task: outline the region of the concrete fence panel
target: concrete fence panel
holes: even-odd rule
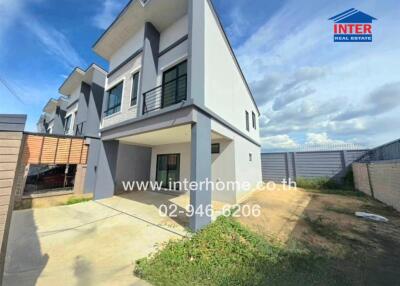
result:
[[[316,151],[298,152],[276,153],[264,153],[261,155],[262,163],[262,173],[264,181],[269,181],[280,182],[284,179],[290,179],[294,181],[300,177],[307,178],[328,177],[339,181],[344,177],[349,166],[355,161],[365,154],[368,150],[337,150],[335,151]]]
[[[369,164],[369,172],[372,192],[374,197],[378,200],[388,205],[393,207],[400,212],[400,160],[397,161],[385,161],[373,162]]]
[[[366,163],[353,163],[352,166],[354,178],[354,183],[355,189],[364,193],[368,195],[372,196],[372,194],[369,179],[368,171],[368,167]]]
[[[355,188],[367,194],[388,205],[393,207],[400,212],[400,160],[390,160],[388,161],[377,161],[369,163],[354,163],[353,167]]]

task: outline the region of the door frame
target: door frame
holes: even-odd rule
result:
[[[169,179],[168,160],[168,156],[177,156],[177,169],[176,169],[178,177],[176,181],[180,182],[180,170],[181,154],[179,153],[168,153],[166,154],[157,154],[156,161],[156,175],[155,180],[158,184],[159,182],[158,178],[159,172],[159,157],[163,156],[167,156],[167,186],[162,186],[160,187],[166,188],[168,187]]]

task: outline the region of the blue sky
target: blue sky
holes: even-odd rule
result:
[[[261,128],[263,148],[269,150],[281,149],[286,150],[295,149],[306,144],[338,144],[347,143],[374,146],[398,138],[400,134],[400,40],[398,36],[400,24],[400,2],[395,0],[375,1],[339,1],[317,0],[296,1],[232,0],[215,0],[214,2],[262,113]],[[0,0],[0,81],[0,113],[28,113],[27,130],[33,131],[42,108],[49,98],[58,96],[58,88],[75,66],[86,67],[94,61],[107,69],[107,63],[90,51],[92,45],[128,0],[91,0],[87,1],[69,0]],[[327,18],[353,7],[373,16],[378,19],[373,26],[373,43],[332,43],[332,24]],[[17,95],[18,99],[5,88],[4,83]]]

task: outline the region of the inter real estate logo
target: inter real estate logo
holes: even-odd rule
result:
[[[353,8],[352,8],[328,19],[334,21],[334,42],[372,42],[372,21],[377,19],[371,16]]]

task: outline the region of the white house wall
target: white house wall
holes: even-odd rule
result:
[[[213,140],[212,143],[220,143],[220,154],[212,154],[211,172],[212,176],[211,179],[214,183],[218,185],[218,182],[224,182],[226,187],[226,183],[231,182],[235,182],[235,152],[234,141],[224,140]],[[229,190],[220,191],[216,188],[213,192],[212,199],[229,203],[236,203],[236,188]]]
[[[157,86],[161,85],[162,83],[163,72],[174,66],[180,62],[181,62],[187,59],[188,51],[188,41],[185,41],[178,46],[173,49],[160,57],[159,58],[159,65],[157,81]]]
[[[250,191],[257,187],[257,184],[262,181],[261,162],[261,152],[260,147],[254,144],[249,141],[238,135],[235,135],[235,158],[236,180],[239,182],[246,182],[250,183]],[[249,194],[245,189],[237,189],[237,199],[239,200]],[[249,155],[251,153],[252,158],[251,162],[249,159]]]
[[[259,138],[257,109],[251,98],[244,81],[232,55],[229,47],[209,5],[208,1],[206,1],[205,14],[205,106],[214,112],[222,118],[258,142]],[[249,113],[249,119],[250,131],[246,130],[245,110]],[[252,112],[256,113],[256,119],[257,129],[252,129]]]
[[[188,34],[188,16],[186,15],[177,21],[172,25],[160,33],[160,39],[159,52],[163,51],[165,49],[174,43],[181,38]]]
[[[246,139],[214,120],[211,120],[211,127],[212,131],[216,132],[232,140],[230,144],[230,148],[228,150],[231,157],[227,158],[220,164],[221,168],[225,168],[229,169],[231,167],[234,169],[233,174],[235,181],[241,184],[245,182],[250,182],[250,190],[253,190],[262,179],[261,170],[261,164],[260,147]],[[236,188],[236,200],[238,200],[247,194],[244,189]],[[252,153],[252,161],[249,161],[249,154]]]
[[[69,97],[68,100],[69,103],[68,104],[75,101],[76,100],[78,100],[80,96],[81,90],[81,85],[79,84],[74,90]]]
[[[128,58],[138,50],[143,47],[144,29],[144,25],[138,32],[122,45],[122,47],[117,50],[111,57],[109,63],[109,71],[111,71],[119,65],[125,60]]]
[[[132,84],[132,76],[134,72],[140,71],[141,67],[141,60],[142,56],[139,55],[110,77],[107,80],[106,86],[106,90],[108,90],[123,80],[123,95],[121,101],[121,109],[120,111],[109,116],[103,118],[102,128],[110,126],[124,121],[130,119],[137,117],[137,105],[133,106],[130,105],[131,100]],[[108,99],[106,97],[106,102]],[[107,93],[104,95],[107,96]]]

